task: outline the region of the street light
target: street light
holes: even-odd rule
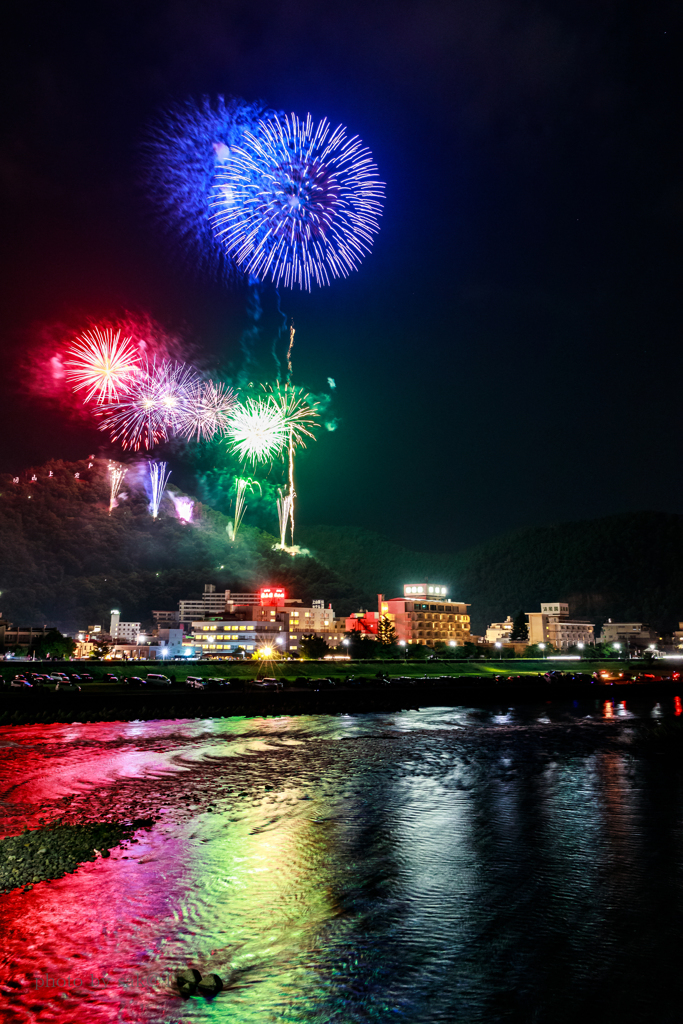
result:
[[[407,645],[405,640],[402,640],[398,641],[399,646],[403,647],[404,649],[404,657],[406,661],[407,659]]]
[[[499,659],[500,660],[502,660],[502,643],[498,641],[496,642],[495,643],[495,647],[499,649],[500,650]]]
[[[544,652],[546,647],[546,644],[544,643],[539,643],[538,646],[540,650]],[[545,654],[543,654],[543,658],[545,658]]]
[[[620,652],[621,646],[619,643],[615,643],[614,642],[613,647],[617,652]]]

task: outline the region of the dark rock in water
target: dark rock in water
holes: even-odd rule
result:
[[[202,977],[197,986],[199,992],[204,995],[211,996],[216,994],[223,990],[224,987],[222,979],[216,974],[211,973]]]
[[[176,983],[179,991],[182,996],[187,997],[195,993],[198,984],[202,978],[200,972],[193,968],[187,968],[176,974]]]

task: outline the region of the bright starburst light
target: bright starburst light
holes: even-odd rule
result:
[[[101,407],[101,429],[109,431],[112,441],[117,441],[125,448],[136,450],[143,448],[149,449],[176,433],[184,419],[191,394],[200,380],[195,370],[183,364],[167,361],[157,362],[147,363],[130,382],[117,401]]]
[[[258,399],[248,398],[245,402],[237,405],[230,416],[227,432],[230,451],[238,456],[242,461],[259,462],[268,462],[283,451],[287,444],[288,436],[286,425],[280,410],[276,405],[267,399]]]
[[[74,342],[65,359],[66,376],[76,392],[87,388],[84,401],[88,402],[95,398],[98,403],[115,400],[121,391],[128,385],[140,366],[140,355],[130,337],[121,337],[121,330],[95,327],[82,333]]]
[[[249,274],[261,280],[269,278],[278,284],[310,290],[312,282],[323,285],[358,268],[363,257],[370,251],[382,209],[383,183],[379,181],[372,155],[357,136],[347,139],[343,125],[333,130],[325,118],[316,127],[309,113],[304,121],[294,115],[260,120],[256,131],[246,127],[239,142],[225,153],[225,158],[216,168],[211,204],[214,232],[228,256]]]
[[[200,440],[210,440],[217,435],[225,435],[228,431],[229,417],[236,403],[236,397],[232,389],[222,384],[208,380],[197,382],[190,390],[183,412],[178,432],[183,436]]]

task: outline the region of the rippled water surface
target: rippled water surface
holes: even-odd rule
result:
[[[676,758],[643,750],[633,739],[638,723],[672,717],[682,706],[628,706],[617,702],[492,709],[438,708],[396,714],[26,726],[0,729],[0,828],[5,836],[61,818],[69,822],[154,816],[154,827],[137,833],[137,841],[64,877],[1,897],[3,1021],[158,1022],[229,1020],[235,1024],[278,1022],[468,1022],[680,1021],[682,933],[683,787]],[[173,971],[188,964],[219,973],[230,985],[213,1002],[197,996],[184,1003],[172,988]]]

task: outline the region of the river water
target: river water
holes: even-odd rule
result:
[[[681,1016],[680,972],[683,953],[683,785],[677,760],[633,742],[639,721],[654,723],[681,712],[679,700],[657,705],[552,703],[512,708],[437,708],[391,714],[23,726],[0,729],[0,832],[6,836],[57,818],[70,822],[155,816],[155,826],[137,833],[137,840],[63,878],[0,897],[2,1020],[10,1021],[177,1023],[229,1020],[234,1024],[415,1022],[560,1024],[576,1020],[678,1022]],[[173,972],[187,964],[220,974],[229,987],[212,1001],[196,996],[185,1002],[173,991]]]

